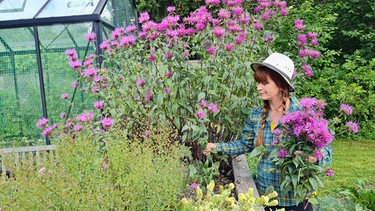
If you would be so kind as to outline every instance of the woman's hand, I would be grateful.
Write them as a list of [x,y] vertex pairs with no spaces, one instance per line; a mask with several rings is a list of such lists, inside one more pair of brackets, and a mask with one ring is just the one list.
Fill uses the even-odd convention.
[[208,143],[203,153],[206,155],[208,155],[212,149],[217,147],[215,143]]
[[[305,159],[306,162],[315,163],[318,161],[316,157],[312,156],[306,156]],[[293,153],[297,156],[298,156],[303,153],[301,152],[303,151],[298,150]]]

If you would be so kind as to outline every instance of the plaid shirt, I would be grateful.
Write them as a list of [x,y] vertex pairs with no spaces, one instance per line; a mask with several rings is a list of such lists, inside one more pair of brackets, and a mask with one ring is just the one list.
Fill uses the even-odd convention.
[[[254,142],[260,131],[262,119],[263,106],[259,106],[252,109],[251,113],[245,121],[245,126],[243,130],[243,135],[241,139],[232,142],[224,143],[217,143],[217,149],[219,154],[238,155],[251,152],[254,148]],[[293,195],[293,192],[289,192],[284,195],[281,194],[280,185],[280,172],[270,171],[268,170],[272,168],[277,168],[269,158],[267,153],[259,162],[257,166],[257,186],[258,192],[262,195],[266,193],[268,188],[272,186],[278,193],[279,199],[279,206],[283,206],[287,207],[296,205]],[[264,145],[268,152],[270,152],[275,148],[280,146],[272,145],[273,140],[273,136],[270,125],[270,117],[268,113],[266,120],[264,132]],[[324,157],[318,164],[322,166],[328,166],[332,161],[331,155],[332,151],[332,147],[328,147],[321,149]],[[290,97],[290,106],[286,113],[289,113],[300,109],[299,101],[295,97]],[[280,122],[276,126],[276,128],[282,130]]]

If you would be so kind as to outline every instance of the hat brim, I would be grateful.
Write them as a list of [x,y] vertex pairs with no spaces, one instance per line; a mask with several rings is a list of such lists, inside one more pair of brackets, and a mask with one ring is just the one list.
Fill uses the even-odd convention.
[[275,71],[276,72],[281,76],[282,76],[287,83],[288,83],[289,87],[289,92],[294,92],[295,90],[287,76],[280,70],[276,67],[267,63],[253,63],[250,65],[253,71],[256,71],[259,67],[263,66]]

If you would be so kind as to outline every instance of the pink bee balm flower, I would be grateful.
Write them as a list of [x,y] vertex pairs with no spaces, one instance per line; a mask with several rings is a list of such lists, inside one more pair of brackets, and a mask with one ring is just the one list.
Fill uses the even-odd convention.
[[342,104],[340,105],[340,109],[339,111],[347,115],[351,115],[353,111],[352,107],[346,104]]
[[47,118],[43,118],[39,120],[38,121],[36,125],[38,128],[44,127],[48,125],[48,119]]
[[208,111],[212,113],[216,112],[218,109],[216,104],[211,103],[208,107]]
[[93,42],[95,40],[96,36],[96,34],[94,33],[88,33],[90,34],[86,34],[85,37],[89,42]]
[[92,87],[91,91],[92,93],[96,93],[99,92],[99,87],[97,86],[93,86],[95,87]]
[[350,133],[357,133],[359,130],[357,123],[350,121],[348,122],[347,122],[345,126],[346,126]]
[[195,115],[197,119],[203,119],[205,116],[205,112],[202,110],[198,111],[197,111]]
[[48,137],[52,135],[53,128],[52,127],[48,127],[44,129],[41,134],[43,137]]
[[68,99],[69,96],[68,93],[65,93],[61,95],[61,98],[66,99]]
[[232,44],[226,44],[225,47],[227,52],[231,52],[233,49],[234,45]]
[[155,61],[156,57],[157,56],[151,55],[148,57],[148,60],[152,62]]
[[60,118],[63,119],[66,117],[66,113],[64,112],[63,111],[60,115]]
[[170,78],[173,74],[173,73],[174,72],[170,71],[166,73],[165,76],[166,78]]
[[75,81],[74,82],[73,81],[71,85],[74,89],[75,88],[79,86],[79,83]]
[[110,118],[104,118],[101,122],[104,128],[107,129],[111,128],[113,125],[113,120]]
[[288,150],[284,149],[280,149],[277,154],[279,156],[277,157],[284,158],[285,158],[288,153]]
[[191,190],[195,190],[201,185],[199,183],[195,182],[193,183],[189,186],[190,191]]
[[143,79],[139,79],[136,83],[137,86],[143,87],[145,84],[145,80]]
[[103,109],[103,102],[102,101],[98,101],[94,103],[94,108],[95,106],[96,110],[99,110]]
[[207,106],[207,102],[204,100],[202,100],[202,101],[198,103],[198,107],[199,105],[202,109],[203,108]]
[[327,168],[329,169],[325,170],[326,176],[330,177],[335,175],[335,174],[332,169],[333,168]]
[[280,129],[277,128],[273,130],[272,133],[272,134],[276,136],[280,136],[281,134],[281,133]]
[[74,129],[76,131],[82,131],[83,128],[81,124],[80,126],[79,124],[75,126]]
[[169,6],[168,8],[167,6],[167,11],[170,13],[175,11],[176,8],[173,6]]
[[322,160],[323,159],[323,155],[321,151],[319,150],[315,150],[317,151],[314,151],[313,155],[314,153],[314,157],[316,157],[318,161]]
[[171,95],[171,92],[169,88],[164,88],[164,91],[168,97],[169,96]]

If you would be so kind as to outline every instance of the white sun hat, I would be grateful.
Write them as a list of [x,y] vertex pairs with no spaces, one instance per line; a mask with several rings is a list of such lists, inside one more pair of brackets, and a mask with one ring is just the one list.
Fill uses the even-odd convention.
[[290,87],[289,92],[294,92],[295,91],[293,85],[292,87],[291,81],[294,71],[294,64],[292,60],[287,56],[283,54],[279,53],[273,53],[265,59],[262,63],[253,63],[252,62],[251,67],[254,71],[258,69],[260,66],[264,66],[269,68],[275,71],[281,75],[286,81],[289,85]]

